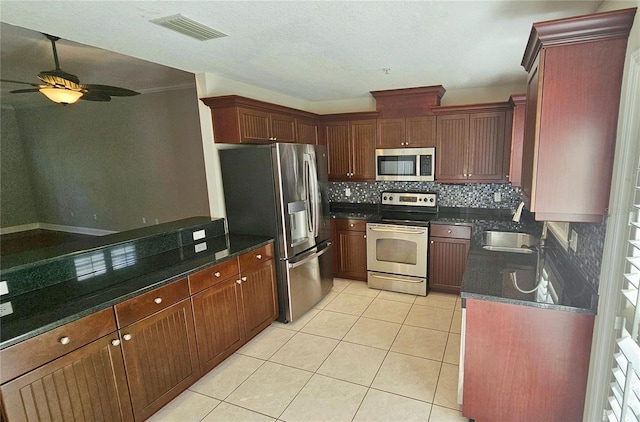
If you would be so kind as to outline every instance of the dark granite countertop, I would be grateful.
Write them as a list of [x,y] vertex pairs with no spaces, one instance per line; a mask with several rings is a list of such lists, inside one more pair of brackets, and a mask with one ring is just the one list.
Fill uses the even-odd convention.
[[[467,299],[477,299],[565,311],[595,314],[597,307],[597,294],[588,287],[588,283],[572,270],[554,247],[544,248],[538,259],[538,253],[526,254],[490,251],[485,250],[480,246],[472,246],[469,254],[461,288],[461,295],[463,302]],[[560,283],[560,299],[558,304],[551,304],[537,301],[535,293],[523,293],[517,290],[509,276],[509,272],[515,271],[519,289],[529,291],[536,287],[536,273],[539,258],[541,266],[551,266],[555,268],[562,268],[563,277]]]
[[[1,317],[0,349],[4,348],[113,305],[186,276],[216,263],[242,254],[252,249],[273,242],[273,238],[245,235],[222,234],[212,237],[202,239],[197,242],[171,249],[155,254],[127,260],[116,265],[113,260],[107,260],[112,264],[101,271],[95,272],[89,276],[70,279],[11,297],[2,300],[3,306],[10,302],[13,313]],[[206,250],[200,250],[206,245]]]

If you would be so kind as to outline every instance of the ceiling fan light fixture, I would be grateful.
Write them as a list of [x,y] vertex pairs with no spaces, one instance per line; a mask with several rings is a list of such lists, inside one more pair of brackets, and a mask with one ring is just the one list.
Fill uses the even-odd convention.
[[61,88],[49,87],[45,87],[38,90],[49,99],[54,102],[64,104],[72,104],[78,101],[82,97],[83,93],[79,91],[75,91]]

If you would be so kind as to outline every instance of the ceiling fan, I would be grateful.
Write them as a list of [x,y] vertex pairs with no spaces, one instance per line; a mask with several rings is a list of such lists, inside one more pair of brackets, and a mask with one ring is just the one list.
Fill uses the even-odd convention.
[[77,76],[68,73],[60,69],[59,62],[57,54],[56,43],[60,38],[53,35],[43,34],[51,41],[55,66],[55,70],[42,71],[38,74],[38,78],[43,82],[39,84],[13,80],[0,79],[1,82],[18,83],[32,86],[36,88],[14,90],[9,92],[18,94],[25,93],[40,92],[52,101],[66,105],[74,103],[79,100],[98,101],[110,101],[112,96],[132,96],[140,94],[138,92],[123,88],[105,85],[87,84],[81,84]]

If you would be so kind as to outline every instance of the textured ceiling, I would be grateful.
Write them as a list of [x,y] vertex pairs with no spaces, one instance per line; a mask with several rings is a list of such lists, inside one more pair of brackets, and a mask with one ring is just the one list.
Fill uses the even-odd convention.
[[[532,23],[594,12],[602,1],[375,1],[259,1],[1,1],[0,20],[19,28],[1,25],[1,77],[37,82],[35,76],[39,71],[53,69],[50,44],[39,32],[49,33],[61,37],[57,47],[62,69],[79,76],[82,83],[110,84],[144,91],[193,83],[193,76],[174,69],[192,73],[207,72],[311,102],[365,97],[368,91],[442,84],[447,90],[525,84],[525,73],[520,64]],[[179,13],[226,33],[227,37],[206,41],[199,41],[153,24],[149,20]],[[6,90],[22,87],[3,83],[2,103],[10,102]]]

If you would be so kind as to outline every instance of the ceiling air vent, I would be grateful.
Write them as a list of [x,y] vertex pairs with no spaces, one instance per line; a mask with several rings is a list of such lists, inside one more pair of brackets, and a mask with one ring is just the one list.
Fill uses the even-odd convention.
[[183,34],[197,39],[201,41],[218,38],[225,37],[228,35],[195,21],[180,14],[175,15],[169,16],[152,20],[150,22],[170,29]]

